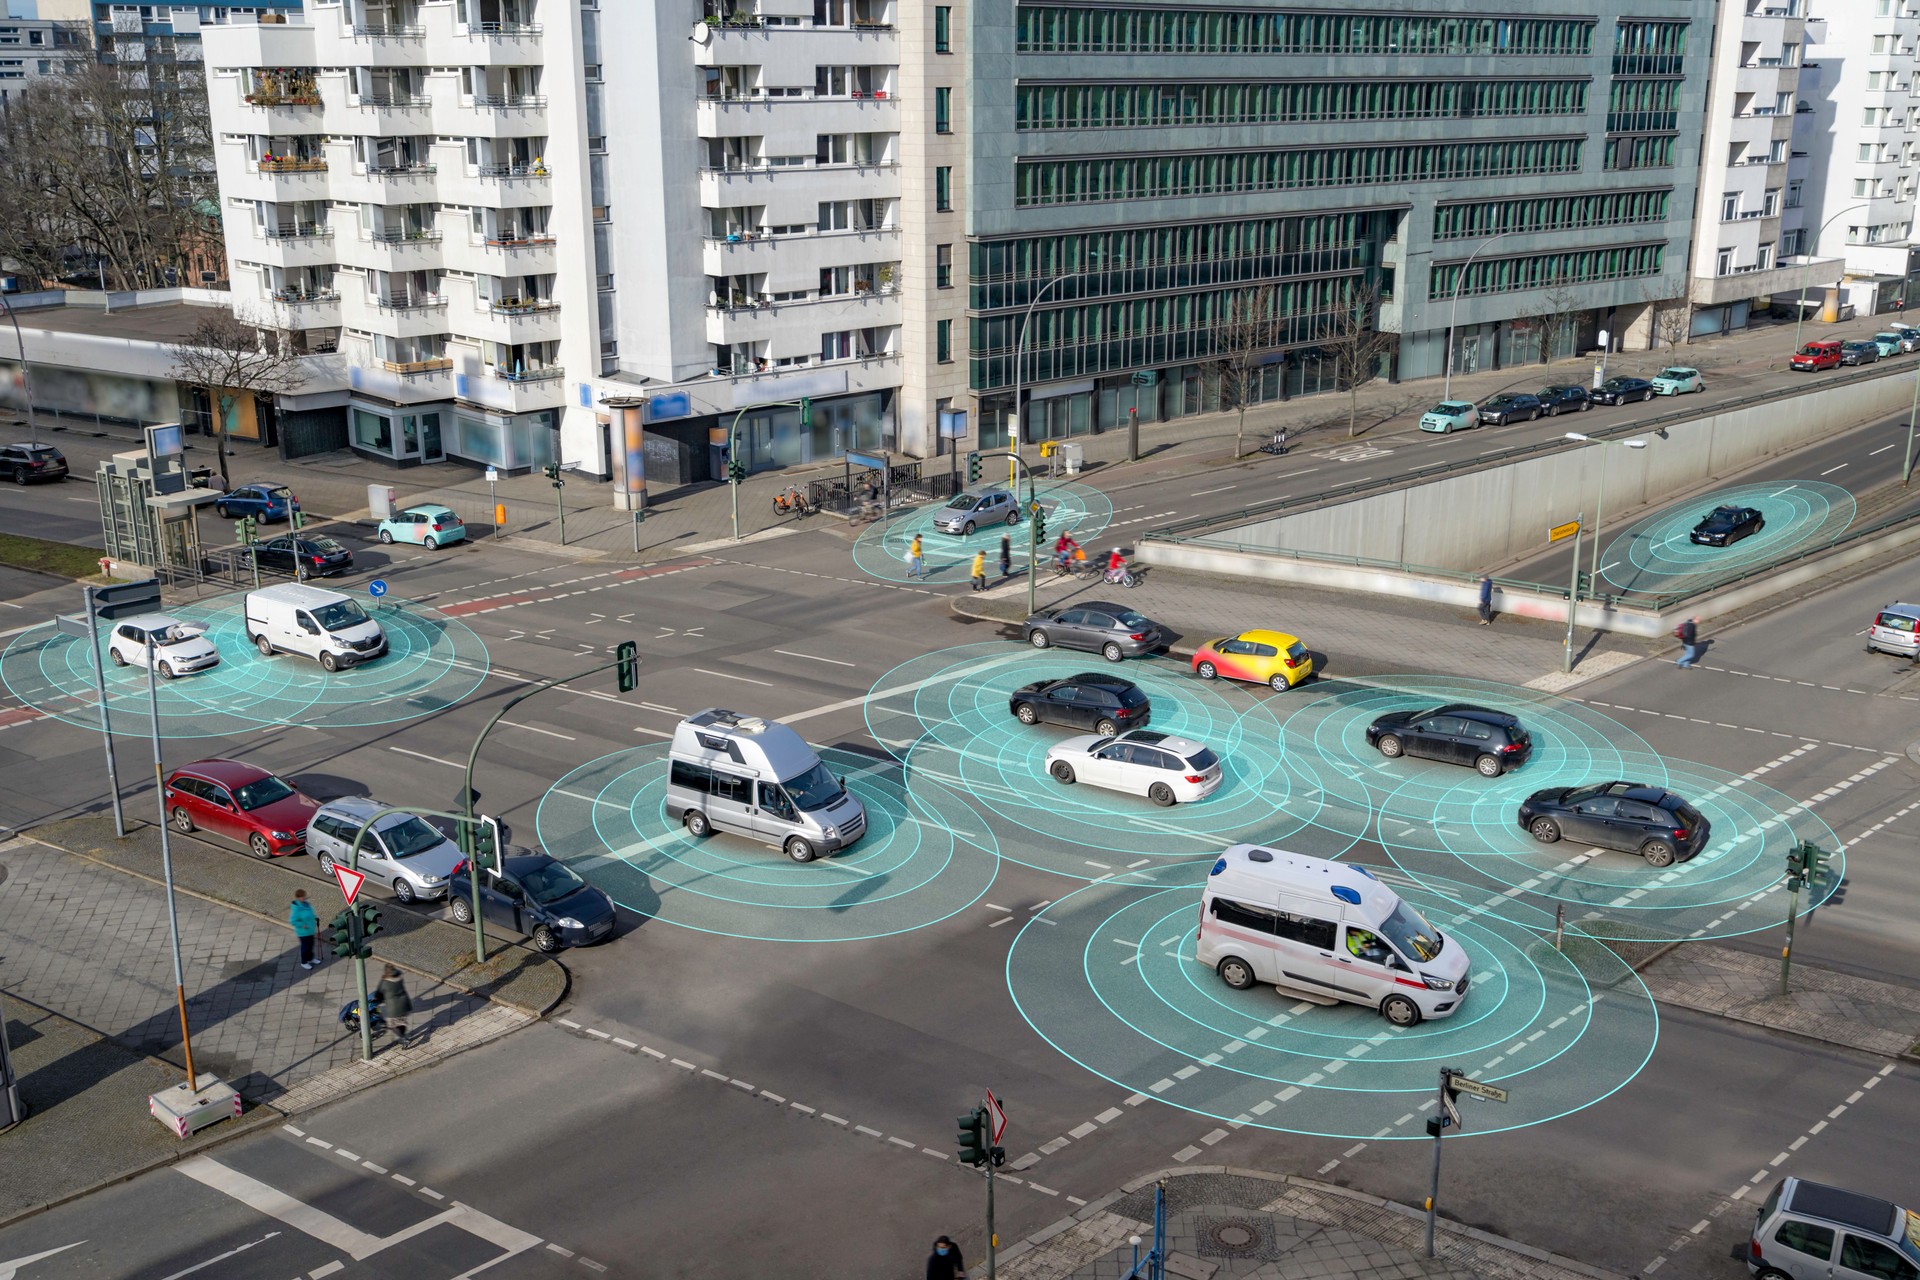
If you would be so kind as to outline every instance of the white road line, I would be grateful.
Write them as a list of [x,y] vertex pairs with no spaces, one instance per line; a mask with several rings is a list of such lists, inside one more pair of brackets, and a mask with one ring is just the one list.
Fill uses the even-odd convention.
[[1843,463],[1822,472],[1818,474],[1823,477],[1846,467],[1848,463]]
[[573,736],[549,730],[526,724],[514,722],[503,722],[506,726],[538,733],[570,741],[577,741]]
[[700,668],[692,668],[697,672],[720,678],[725,678],[766,687],[773,687],[772,683],[747,677]]
[[1204,496],[1221,492],[1225,492],[1237,488],[1238,484],[1234,484],[1211,489],[1193,492],[1189,496],[1193,497]]
[[330,1245],[359,1261],[379,1251],[383,1244],[380,1239],[355,1229],[343,1221],[301,1202],[266,1184],[201,1155],[174,1167],[178,1172],[230,1197],[264,1215],[283,1222],[306,1235]]
[[465,765],[460,763],[409,749],[395,746],[390,746],[388,750],[440,764],[464,771]]
[[818,661],[851,668],[857,665],[852,662],[829,658],[818,655],[785,650],[777,649],[773,651],[781,655]]

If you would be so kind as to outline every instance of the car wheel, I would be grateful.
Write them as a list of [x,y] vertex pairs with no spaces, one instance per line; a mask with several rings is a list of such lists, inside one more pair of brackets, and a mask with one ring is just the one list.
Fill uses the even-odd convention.
[[1117,735],[1119,728],[1116,722],[1109,718],[1103,718],[1095,724],[1095,732],[1100,735],[1109,737]]
[[190,834],[196,830],[196,825],[190,814],[182,807],[176,807],[172,812],[172,819],[175,829],[184,834]]
[[710,821],[703,812],[696,810],[686,812],[683,820],[688,833],[696,839],[702,839],[711,834],[712,829]]
[[968,520],[963,527],[963,535],[970,536],[976,532],[976,525],[974,521]]
[[336,874],[335,869],[337,865],[330,854],[322,853],[318,856],[317,864],[323,878],[332,879]]
[[438,549],[440,544],[435,537],[430,535],[423,539],[423,544],[425,548],[431,551]]
[[1028,636],[1029,644],[1038,649],[1046,649],[1052,644],[1051,639],[1048,633],[1041,629],[1035,629]]
[[1536,421],[1541,415],[1542,417],[1540,410],[1536,409],[1530,413],[1529,422]]
[[338,668],[338,662],[332,653],[324,652],[319,657],[319,664],[327,673],[334,673]]
[[267,658],[274,656],[274,649],[269,639],[264,635],[254,636],[254,642],[261,656]]
[[561,941],[558,935],[546,924],[537,925],[531,936],[533,943],[538,950],[543,953],[551,954],[561,949]]
[[1672,865],[1676,857],[1676,853],[1672,845],[1662,840],[1648,840],[1640,849],[1641,856],[1653,867],[1664,868]]
[[28,477],[25,469],[16,467],[12,473],[12,480],[18,485],[25,486],[28,482]]
[[1418,1005],[1406,996],[1395,994],[1387,997],[1380,1006],[1380,1011],[1389,1023],[1397,1027],[1410,1027],[1416,1025],[1421,1019],[1421,1013]]
[[1017,511],[1013,511],[1008,514],[1004,523],[1009,527],[1013,527],[1019,523],[1019,515]]
[[471,924],[473,920],[473,912],[471,904],[465,897],[452,896],[449,902],[449,912],[454,921],[463,925]]
[[1069,763],[1063,760],[1056,760],[1049,768],[1050,775],[1060,783],[1070,785],[1074,783],[1076,779],[1075,771]]
[[221,504],[215,504],[215,510],[217,515],[222,518],[232,518],[229,508]]
[[1550,418],[1557,417],[1559,413],[1559,407],[1556,403],[1555,405],[1549,405],[1544,407],[1545,416]]
[[1014,709],[1014,713],[1017,719],[1024,725],[1032,725],[1038,723],[1039,717],[1037,709],[1032,704],[1020,703]]
[[804,838],[797,836],[792,836],[786,841],[783,848],[788,857],[797,863],[806,863],[812,861],[816,856],[816,852],[812,844]]
[[169,662],[163,661],[157,665],[157,671],[162,678],[169,681],[173,679],[175,674]]
[[1589,399],[1580,402],[1580,410],[1583,412],[1591,410],[1593,406],[1593,402]]
[[266,837],[257,832],[250,835],[248,843],[250,851],[258,858],[266,859],[272,857],[272,848]]
[[1217,972],[1224,982],[1230,987],[1237,990],[1247,990],[1255,985],[1257,978],[1249,962],[1237,956],[1229,956],[1222,959],[1217,966]]
[[1654,398],[1655,393],[1651,390],[1642,393],[1640,398],[1642,402],[1648,401]]
[[1756,1273],[1756,1280],[1792,1280],[1789,1276],[1775,1269],[1767,1268]]
[[1477,759],[1475,763],[1477,771],[1483,776],[1490,778],[1499,777],[1503,771],[1502,763],[1497,756],[1490,754],[1482,754]]
[[1530,834],[1537,842],[1549,844],[1559,841],[1561,837],[1561,830],[1553,820],[1543,817],[1533,820],[1528,829]]
[[396,877],[391,883],[391,890],[397,902],[404,904],[412,904],[416,899],[416,894],[409,881],[402,877]]
[[1108,642],[1101,650],[1103,657],[1110,662],[1117,663],[1124,661],[1125,654],[1119,645],[1115,642]]
[[1155,804],[1161,807],[1169,807],[1175,804],[1177,799],[1171,787],[1164,783],[1155,783],[1149,789],[1148,798]]
[[1292,686],[1284,674],[1277,673],[1268,679],[1269,687],[1275,692],[1286,692]]
[[1203,661],[1195,667],[1196,674],[1203,680],[1212,680],[1218,677],[1218,670],[1212,662]]
[[109,652],[111,659],[116,666],[123,667],[128,666],[128,661],[118,649],[110,648]]
[[382,528],[379,533],[378,537],[380,542],[384,545],[391,545],[394,540],[391,531]]
[[1404,742],[1396,735],[1388,734],[1382,736],[1377,745],[1382,755],[1390,759],[1400,758],[1404,753]]

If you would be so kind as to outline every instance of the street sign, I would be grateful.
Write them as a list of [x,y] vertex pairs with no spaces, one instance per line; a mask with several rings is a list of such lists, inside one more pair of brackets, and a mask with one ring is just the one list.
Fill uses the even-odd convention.
[[103,619],[114,619],[138,615],[158,608],[161,602],[161,591],[158,579],[150,579],[145,581],[90,588],[97,616]]
[[384,597],[388,590],[388,585],[384,580],[376,579],[368,583],[368,589],[371,595],[376,598]]
[[991,1132],[990,1145],[999,1146],[1007,1124],[1006,1114],[990,1090],[986,1094],[985,1103],[988,1111]]
[[487,483],[494,484],[498,482],[499,474],[496,468],[489,466],[485,473],[485,479]]
[[85,615],[58,615],[55,620],[57,634],[61,634],[83,639],[89,638],[91,634]]
[[1509,1100],[1509,1092],[1505,1089],[1482,1083],[1459,1074],[1453,1074],[1450,1078],[1448,1092],[1455,1095],[1462,1093],[1503,1104]]
[[365,874],[347,868],[336,863],[331,867],[340,886],[348,906],[352,906],[358,893],[367,878]]
[[1571,537],[1578,533],[1581,527],[1580,521],[1576,520],[1551,527],[1548,533],[1548,542],[1553,543]]
[[1461,1116],[1454,1098],[1450,1092],[1441,1100],[1446,1116],[1451,1127],[1458,1129],[1463,1127]]

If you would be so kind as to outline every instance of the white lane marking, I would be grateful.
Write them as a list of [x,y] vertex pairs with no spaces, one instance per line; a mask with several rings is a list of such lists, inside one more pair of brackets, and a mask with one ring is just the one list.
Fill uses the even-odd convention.
[[1189,496],[1193,497],[1204,496],[1221,492],[1225,492],[1238,487],[1238,484],[1234,484],[1205,490],[1193,492]]
[[692,668],[697,672],[720,678],[725,678],[766,687],[773,687],[772,683],[729,673],[720,672],[702,668]]
[[542,734],[570,741],[577,741],[573,736],[522,723],[512,722],[502,722],[506,726]]
[[460,763],[409,749],[390,745],[389,750],[402,754],[441,764],[464,771],[465,765]]
[[1850,464],[1843,463],[1822,472],[1818,474],[1823,477],[1844,468]]
[[817,655],[779,649],[773,651],[781,655],[818,661],[851,668],[857,665],[853,662],[829,658]]
[[305,1234],[345,1252],[357,1262],[380,1250],[384,1242],[356,1229],[339,1219],[303,1203],[266,1184],[203,1156],[193,1158],[175,1167],[177,1171]]

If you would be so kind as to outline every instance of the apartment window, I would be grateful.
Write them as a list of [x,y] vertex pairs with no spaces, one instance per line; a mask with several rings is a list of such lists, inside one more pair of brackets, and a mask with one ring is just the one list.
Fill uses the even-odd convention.
[[823,334],[821,360],[831,361],[851,358],[854,352],[854,331],[837,331]]
[[950,212],[952,208],[951,178],[952,170],[951,166],[940,166],[935,168],[935,210],[941,212]]
[[1788,159],[1788,148],[1789,144],[1787,140],[1774,140],[1770,146],[1769,163],[1785,163]]
[[1888,53],[1890,37],[1885,35],[1877,35],[1873,37],[1872,48],[1874,54],[1881,55]]
[[938,363],[951,363],[953,359],[951,338],[952,330],[952,322],[949,318],[936,321],[936,358]]
[[1763,217],[1773,217],[1778,215],[1780,211],[1780,192],[1776,189],[1765,191],[1763,199]]
[[1731,273],[1733,266],[1733,251],[1729,249],[1720,249],[1717,256],[1717,274],[1723,276]]
[[950,40],[951,18],[952,10],[950,6],[935,6],[934,11],[934,51],[938,53],[951,53]]
[[1758,248],[1756,262],[1756,270],[1769,270],[1773,265],[1774,248],[1770,245],[1763,245]]
[[937,134],[951,134],[951,88],[939,87],[934,90],[934,127]]
[[1740,198],[1738,193],[1726,193],[1723,197],[1721,217],[1723,221],[1737,220]]
[[936,287],[943,289],[952,288],[952,244],[937,244],[935,248],[935,263]]
[[1859,198],[1867,198],[1872,196],[1873,180],[1868,178],[1855,178],[1853,196]]
[[1880,120],[1880,109],[1869,107],[1863,111],[1863,125],[1869,128],[1874,127]]

